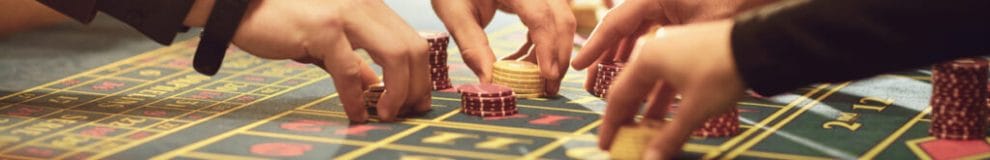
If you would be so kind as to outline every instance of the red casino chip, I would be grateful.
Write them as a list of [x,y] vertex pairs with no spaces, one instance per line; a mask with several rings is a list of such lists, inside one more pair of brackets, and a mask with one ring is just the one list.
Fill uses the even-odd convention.
[[462,109],[460,109],[464,111],[483,112],[501,112],[518,111],[518,108],[514,107],[516,106],[508,107],[486,107],[488,108],[482,107],[474,107],[462,106]]
[[453,86],[448,84],[446,85],[436,85],[432,86],[432,89],[435,90],[443,90],[453,88]]
[[459,87],[458,90],[462,95],[464,97],[499,97],[512,96],[514,95],[511,89],[507,87],[499,85],[491,84],[474,84],[472,85],[464,85]]
[[622,63],[600,63],[597,67],[597,73],[595,76],[593,84],[591,93],[596,96],[604,98],[606,96],[610,86],[613,81],[618,74],[622,69],[625,65]]
[[465,101],[473,102],[492,103],[499,103],[514,102],[516,101],[516,97],[512,96],[490,97],[484,97],[466,96],[462,96],[462,100]]
[[486,117],[493,117],[510,116],[518,113],[518,110],[504,111],[474,111],[462,110],[462,114],[463,113],[470,115]]
[[479,107],[512,107],[516,106],[516,102],[515,101],[507,102],[482,102],[466,101],[462,101],[461,103],[462,105],[460,106]]
[[701,128],[691,133],[695,136],[706,137],[726,137],[736,135],[739,131],[739,124],[738,120],[739,116],[738,111],[735,107],[732,107],[732,110],[726,113],[721,114],[711,118],[706,121]]
[[929,129],[929,134],[940,139],[964,140],[979,139],[985,137],[986,127],[988,122],[987,115],[988,100],[987,85],[988,70],[990,66],[985,59],[967,58],[933,65],[932,70],[932,96],[930,102],[932,109],[931,117],[932,121],[931,125]]

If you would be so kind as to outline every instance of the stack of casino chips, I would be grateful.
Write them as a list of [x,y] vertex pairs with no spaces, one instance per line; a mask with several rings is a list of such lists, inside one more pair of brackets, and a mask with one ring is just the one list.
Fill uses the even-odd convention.
[[375,111],[376,106],[378,101],[381,97],[385,90],[385,87],[383,83],[378,83],[376,84],[370,85],[366,91],[364,92],[365,104],[369,111]]
[[461,112],[469,115],[485,117],[511,116],[519,112],[516,106],[516,99],[513,92],[510,88],[503,86],[491,84],[475,84],[473,85],[464,85],[459,87],[458,90],[462,95],[461,104],[462,109]]
[[736,107],[732,107],[728,112],[720,114],[710,118],[704,123],[702,127],[694,131],[691,135],[702,137],[727,137],[735,135],[739,132],[739,113]]
[[449,42],[449,35],[445,32],[419,32],[420,36],[426,39],[430,47],[428,52],[429,54],[429,60],[431,75],[432,86],[433,90],[440,90],[452,88],[451,81],[448,74],[449,68],[447,64],[447,49]]
[[524,61],[502,60],[494,63],[493,79],[493,83],[496,84],[509,87],[514,92],[516,97],[521,98],[536,98],[543,95],[543,87],[544,89],[539,67],[533,63]]
[[932,124],[929,129],[929,134],[940,139],[963,140],[984,139],[986,130],[987,94],[987,89],[986,91],[989,63],[984,59],[967,58],[934,65],[932,69],[932,82],[933,90],[930,102],[932,109]]
[[611,64],[600,63],[597,67],[597,72],[592,90],[592,94],[598,97],[605,97],[610,86],[617,75],[623,69],[624,65],[623,63],[609,63]]

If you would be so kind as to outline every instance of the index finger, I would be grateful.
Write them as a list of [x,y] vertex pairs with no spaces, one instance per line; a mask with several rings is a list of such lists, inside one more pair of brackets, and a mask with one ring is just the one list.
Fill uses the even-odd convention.
[[482,83],[490,83],[492,76],[492,65],[495,61],[494,53],[489,44],[484,28],[494,15],[495,11],[494,2],[486,1],[457,1],[433,0],[432,5],[435,12],[456,41],[457,45],[460,50],[465,63],[478,77]]
[[[636,62],[628,63],[626,68],[619,74],[609,91],[611,93],[624,93],[622,94],[607,94],[607,106],[599,132],[599,147],[604,150],[608,150],[614,137],[618,130],[623,125],[633,123],[633,117],[639,112],[641,104],[657,84],[656,72],[652,71],[640,63]],[[652,88],[650,89],[642,89],[644,88]]]
[[370,6],[366,12],[353,12],[352,17],[374,17],[376,18],[347,19],[345,30],[351,42],[368,51],[372,58],[382,69],[386,90],[379,100],[377,107],[380,120],[385,121],[394,121],[403,107],[412,106],[417,106],[421,104],[424,96],[429,96],[428,81],[429,70],[426,68],[428,63],[426,56],[428,48],[425,40],[410,26],[401,19],[382,2],[376,2]]
[[567,63],[559,60],[559,54],[558,33],[559,28],[557,28],[556,19],[557,15],[551,14],[554,10],[547,1],[527,1],[518,0],[514,1],[506,1],[502,3],[514,8],[523,24],[529,28],[529,37],[535,46],[534,51],[544,84],[544,91],[549,91],[548,94],[556,94],[557,88],[562,76],[561,68],[559,63]]
[[624,37],[630,36],[643,22],[646,17],[644,13],[646,5],[638,4],[631,2],[627,2],[618,6],[610,11],[592,33],[589,39],[584,46],[572,60],[571,65],[576,69],[584,69],[593,63],[605,50],[614,46]]

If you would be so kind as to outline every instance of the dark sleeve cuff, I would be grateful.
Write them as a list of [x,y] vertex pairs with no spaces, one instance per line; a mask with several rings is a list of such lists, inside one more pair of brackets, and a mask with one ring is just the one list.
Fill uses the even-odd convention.
[[120,20],[133,27],[148,37],[161,44],[167,45],[172,43],[178,32],[184,32],[186,28],[183,23],[187,16],[195,0],[100,0],[97,5],[97,9]]
[[43,4],[61,13],[78,21],[83,23],[87,23],[91,22],[94,18],[97,12],[96,7],[97,0],[38,0],[38,2]]

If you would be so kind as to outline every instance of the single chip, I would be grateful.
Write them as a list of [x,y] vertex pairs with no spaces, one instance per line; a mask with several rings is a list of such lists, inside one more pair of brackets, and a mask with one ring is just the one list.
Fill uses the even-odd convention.
[[535,94],[539,95],[543,93],[543,90],[541,89],[514,89],[512,90],[518,94],[516,95],[521,94]]
[[501,82],[517,84],[523,84],[534,85],[543,84],[542,80],[539,78],[534,78],[530,79],[524,78],[518,78],[506,77],[498,75],[494,75],[493,77],[493,81],[497,81]]
[[518,110],[504,111],[477,111],[463,110],[460,112],[470,115],[486,117],[491,117],[510,116],[518,113]]
[[473,107],[466,106],[462,106],[462,110],[473,111],[493,112],[506,112],[515,111],[519,109],[515,107],[507,107],[491,108]]
[[515,94],[515,97],[520,98],[538,98],[542,97],[542,94],[540,93],[532,93],[528,94]]
[[462,96],[462,100],[465,101],[473,102],[492,103],[500,103],[515,102],[516,98],[512,96],[489,97],[468,96]]
[[531,93],[539,93],[543,91],[544,87],[542,84],[524,84],[510,83],[498,81],[493,81],[494,85],[495,84],[506,86],[510,88],[515,92],[520,94]]
[[370,91],[379,92],[383,92],[385,90],[385,86],[384,83],[380,82],[380,83],[373,84],[368,86],[368,90]]
[[481,97],[496,97],[513,96],[513,91],[509,88],[504,86],[493,84],[474,84],[470,85],[464,85],[460,86],[457,90],[464,96]]
[[929,128],[929,134],[939,139],[962,140],[969,140],[982,139],[986,137],[985,130],[977,128],[963,128],[952,130],[948,130],[936,127],[931,127],[933,128]]
[[493,68],[498,71],[501,71],[506,73],[525,74],[523,75],[530,74],[540,74],[540,69],[536,64],[524,61],[520,61],[502,60],[503,61],[498,61],[493,64]]
[[417,33],[422,37],[428,40],[434,40],[449,39],[449,34],[446,32],[425,31],[424,31],[421,31]]
[[512,107],[516,105],[516,101],[495,102],[486,102],[474,101],[470,101],[462,100],[461,105],[463,106],[482,107]]
[[739,117],[738,111],[736,107],[732,107],[728,112],[720,114],[708,119],[702,126],[691,134],[695,136],[706,137],[726,137],[736,135],[739,131],[739,125],[738,121]]
[[502,77],[516,79],[520,79],[524,80],[531,79],[542,79],[542,77],[541,75],[537,73],[533,74],[523,74],[506,72],[498,70],[494,70],[493,72],[493,76],[498,77]]
[[450,84],[434,84],[432,87],[433,90],[443,90],[452,88],[454,87]]
[[431,81],[438,82],[448,82],[450,81],[450,77],[446,75],[438,75],[434,76],[431,76]]
[[449,68],[449,66],[444,65],[444,66],[436,68],[431,67],[430,70],[431,73],[447,73]]

